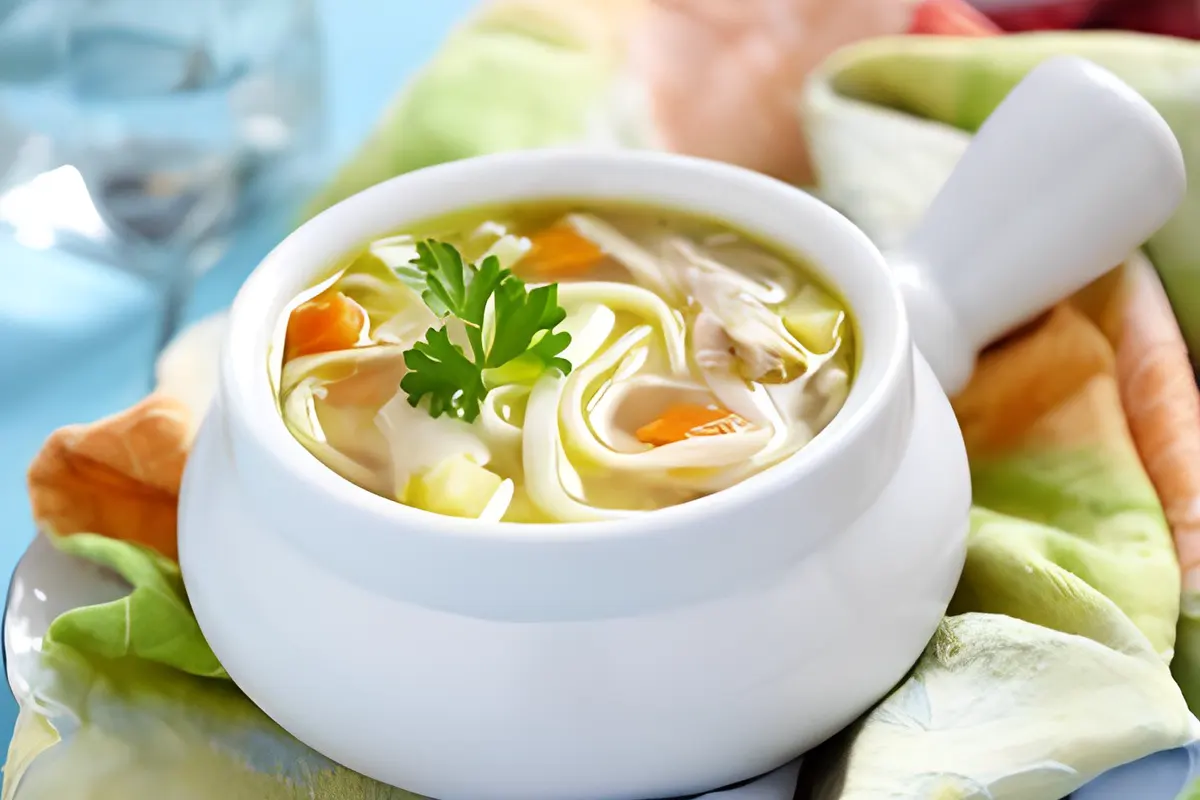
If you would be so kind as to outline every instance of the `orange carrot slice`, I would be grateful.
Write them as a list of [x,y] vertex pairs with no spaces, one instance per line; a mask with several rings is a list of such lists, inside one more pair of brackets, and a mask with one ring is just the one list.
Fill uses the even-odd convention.
[[285,341],[285,361],[302,356],[351,348],[357,344],[367,320],[367,313],[357,302],[338,291],[328,290],[295,308],[290,314]]
[[739,415],[726,409],[709,407],[693,404],[678,404],[672,406],[658,418],[637,430],[636,435],[641,442],[657,446],[678,442],[688,438],[736,433],[749,427],[750,423]]
[[532,248],[522,261],[521,266],[537,272],[547,277],[577,277],[588,272],[605,258],[603,251],[592,242],[579,234],[568,224],[560,222],[530,236]]

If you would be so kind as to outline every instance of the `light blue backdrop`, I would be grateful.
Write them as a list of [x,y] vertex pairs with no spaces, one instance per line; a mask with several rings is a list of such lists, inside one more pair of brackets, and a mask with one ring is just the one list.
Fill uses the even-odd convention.
[[[10,574],[33,534],[25,486],[25,469],[46,436],[60,425],[96,419],[132,404],[145,392],[157,313],[154,297],[134,280],[57,254],[33,252],[0,241],[0,429],[0,592],[6,593]],[[394,91],[433,52],[454,21],[472,5],[471,0],[318,0],[325,31],[330,159],[342,158],[360,141]],[[227,305],[254,264],[287,232],[287,219],[281,215],[242,232],[226,259],[200,282],[188,315],[193,319]],[[0,741],[8,740],[17,709],[7,691],[0,691]]]

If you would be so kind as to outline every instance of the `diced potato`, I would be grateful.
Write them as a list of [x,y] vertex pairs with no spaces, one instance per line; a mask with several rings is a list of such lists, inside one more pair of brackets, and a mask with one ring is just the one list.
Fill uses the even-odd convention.
[[446,458],[430,469],[411,477],[400,500],[408,505],[444,515],[471,518],[479,518],[502,483],[502,478],[476,463],[463,453]]
[[845,318],[845,311],[836,300],[827,293],[812,285],[806,285],[789,301],[781,308],[780,313],[785,327],[806,349],[815,354],[827,353],[838,343]]

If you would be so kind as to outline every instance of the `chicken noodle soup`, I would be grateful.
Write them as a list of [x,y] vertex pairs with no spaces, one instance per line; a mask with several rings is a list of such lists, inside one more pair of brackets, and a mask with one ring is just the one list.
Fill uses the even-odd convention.
[[281,413],[292,434],[330,469],[366,489],[414,507],[447,515],[518,522],[598,521],[675,505],[726,488],[788,457],[809,442],[843,406],[855,362],[853,330],[842,303],[798,261],[719,223],[681,213],[623,205],[558,202],[479,210],[425,224],[369,244],[288,307],[278,390]]

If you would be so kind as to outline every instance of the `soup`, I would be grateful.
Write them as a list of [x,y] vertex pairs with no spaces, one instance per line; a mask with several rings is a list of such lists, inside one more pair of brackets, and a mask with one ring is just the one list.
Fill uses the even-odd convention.
[[562,201],[481,209],[432,221],[368,244],[289,305],[277,388],[281,413],[292,434],[327,467],[369,491],[414,507],[453,516],[532,523],[604,520],[668,507],[728,488],[804,448],[845,403],[855,362],[853,327],[842,304],[801,262],[720,223],[687,214],[633,206]]

